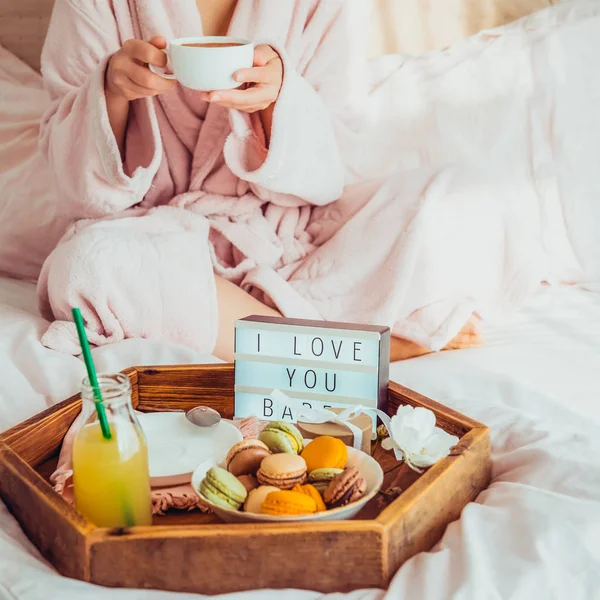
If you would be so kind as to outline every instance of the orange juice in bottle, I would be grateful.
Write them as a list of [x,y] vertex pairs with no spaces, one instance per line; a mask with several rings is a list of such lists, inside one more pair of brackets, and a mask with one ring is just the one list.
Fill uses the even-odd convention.
[[75,437],[73,448],[73,462],[75,505],[78,511],[98,527],[128,527],[152,524],[151,497],[148,464],[148,455],[145,437],[133,410],[131,402],[131,389],[129,378],[123,374],[98,376],[98,381],[105,411],[110,428],[111,439],[106,439],[103,434],[94,403],[94,391],[88,380],[83,381],[82,392],[84,422]]

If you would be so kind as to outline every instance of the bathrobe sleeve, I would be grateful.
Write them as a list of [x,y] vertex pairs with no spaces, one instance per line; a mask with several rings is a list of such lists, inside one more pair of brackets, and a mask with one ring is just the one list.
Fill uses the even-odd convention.
[[317,4],[303,24],[299,42],[286,49],[279,44],[270,43],[280,54],[284,63],[284,79],[280,94],[275,106],[270,144],[268,151],[256,125],[256,119],[238,111],[231,111],[232,132],[225,146],[225,158],[230,168],[239,178],[249,182],[253,190],[260,198],[282,206],[323,205],[333,202],[341,196],[345,185],[353,181],[351,153],[356,151],[355,142],[364,123],[360,116],[364,112],[367,93],[366,66],[366,46],[369,12],[367,0],[328,0]]
[[58,192],[61,212],[76,218],[100,217],[116,213],[140,202],[148,191],[160,163],[162,149],[153,107],[148,99],[136,101],[138,113],[144,113],[152,132],[146,165],[137,166],[131,174],[127,174],[109,122],[104,90],[105,73],[110,56],[119,49],[122,43],[110,5],[106,0],[57,0],[42,55],[42,75],[53,104],[42,122],[40,144],[53,172]]

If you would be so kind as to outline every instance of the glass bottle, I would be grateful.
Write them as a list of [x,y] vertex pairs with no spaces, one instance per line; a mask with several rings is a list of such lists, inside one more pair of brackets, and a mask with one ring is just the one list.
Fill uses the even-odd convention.
[[122,374],[98,375],[98,381],[112,438],[106,439],[103,435],[95,404],[94,391],[88,379],[83,380],[81,392],[83,417],[82,424],[74,440],[72,461],[73,467],[75,504],[78,511],[98,527],[128,527],[152,524],[151,497],[147,446],[144,434],[134,413],[131,401],[131,385],[128,377]]

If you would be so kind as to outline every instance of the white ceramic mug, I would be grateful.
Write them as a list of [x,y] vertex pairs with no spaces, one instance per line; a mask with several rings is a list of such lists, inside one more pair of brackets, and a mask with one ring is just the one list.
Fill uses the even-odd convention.
[[[238,38],[221,36],[213,37],[196,37],[180,38],[170,42],[168,49],[164,51],[170,59],[170,64],[173,74],[166,73],[165,71],[151,65],[149,67],[151,71],[167,79],[177,79],[183,86],[199,91],[209,91],[233,89],[239,87],[240,83],[235,81],[233,77],[238,70],[252,67],[254,63],[254,44],[250,41]],[[192,46],[188,44],[219,44],[213,47]],[[236,44],[230,46],[225,44]]]

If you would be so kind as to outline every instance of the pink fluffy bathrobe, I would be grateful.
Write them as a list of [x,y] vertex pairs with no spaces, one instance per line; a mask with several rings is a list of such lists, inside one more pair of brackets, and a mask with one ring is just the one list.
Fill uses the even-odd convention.
[[[483,195],[469,172],[426,164],[430,151],[419,148],[420,136],[430,142],[435,120],[417,120],[415,90],[424,88],[421,72],[395,65],[382,79],[382,86],[367,85],[365,51],[367,2],[363,0],[239,0],[229,34],[272,44],[284,57],[284,82],[275,110],[270,148],[266,149],[264,135],[248,115],[203,103],[195,92],[179,86],[162,96],[133,102],[123,162],[108,122],[103,81],[108,59],[128,38],[148,39],[158,34],[170,39],[203,33],[195,0],[59,0],[56,6],[43,56],[43,75],[54,104],[43,124],[41,143],[56,176],[61,212],[77,221],[47,260],[38,283],[41,311],[53,323],[43,339],[46,346],[76,353],[78,348],[69,309],[82,307],[91,343],[104,344],[136,336],[181,343],[209,353],[216,342],[217,310],[214,274],[229,279],[289,316],[383,324],[427,347],[439,349],[455,336],[473,312],[516,306],[543,276],[529,229],[522,225],[507,231],[505,196],[500,185]],[[400,89],[398,75],[388,78],[390,71],[398,72],[412,88]],[[398,102],[397,121],[385,120]]]

